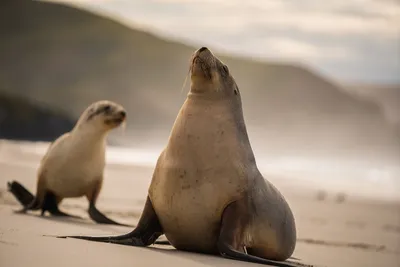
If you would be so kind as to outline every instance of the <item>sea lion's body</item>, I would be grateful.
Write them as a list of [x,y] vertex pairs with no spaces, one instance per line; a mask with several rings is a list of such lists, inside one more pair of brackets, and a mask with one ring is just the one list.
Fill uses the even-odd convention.
[[106,144],[104,139],[76,138],[74,132],[65,134],[58,139],[56,144],[54,144],[42,161],[38,172],[40,173],[39,177],[43,177],[47,189],[64,198],[72,198],[85,196],[92,189],[94,184],[102,183],[103,179],[103,173],[105,165],[105,148]]
[[201,48],[194,53],[191,64],[191,90],[176,119],[167,144],[158,159],[148,193],[148,197],[142,215],[136,228],[130,233],[120,236],[98,237],[76,236],[71,237],[88,240],[138,246],[147,246],[154,243],[161,234],[165,234],[170,243],[177,249],[212,254],[218,253],[228,258],[246,261],[268,264],[275,266],[298,266],[297,263],[282,262],[292,256],[296,243],[296,229],[293,215],[286,200],[274,186],[263,178],[258,169],[249,140],[243,116],[240,92],[226,65],[220,61],[206,48]]
[[248,139],[240,102],[224,97],[217,97],[213,99],[204,98],[200,95],[190,93],[182,107],[173,127],[168,144],[158,160],[153,178],[149,190],[149,197],[162,226],[164,232],[170,243],[178,249],[195,251],[207,253],[218,253],[217,243],[222,214],[228,204],[246,198],[251,209],[252,218],[250,223],[246,226],[245,246],[249,248],[258,243],[262,246],[267,245],[276,249],[280,259],[285,259],[292,254],[296,240],[296,233],[294,219],[289,207],[283,197],[276,188],[262,177],[256,165],[255,159]]
[[[219,226],[221,215],[225,207],[231,202],[240,198],[247,186],[247,178],[240,175],[244,170],[238,163],[250,160],[241,157],[242,153],[235,153],[241,149],[234,135],[237,130],[233,118],[227,118],[219,116],[221,106],[211,105],[206,109],[201,101],[194,101],[189,97],[185,102],[174,124],[168,145],[160,157],[149,190],[149,196],[162,225],[166,236],[173,246],[177,248],[192,250],[198,250],[206,252],[216,252],[216,238],[214,234]],[[198,120],[198,113],[202,113],[201,117],[204,122]],[[223,156],[229,153],[232,157],[228,159]],[[191,240],[184,238],[189,235],[193,236]],[[228,179],[220,179],[221,175]]]
[[89,202],[89,214],[92,219],[100,223],[115,224],[120,224],[108,218],[95,208],[95,204],[102,186],[105,163],[106,138],[110,130],[119,126],[125,119],[126,113],[122,106],[110,101],[98,101],[90,105],[81,115],[78,121],[74,127],[70,132],[64,134],[51,143],[41,161],[37,174],[37,183],[36,196],[34,196],[26,189],[22,185],[15,181],[9,183],[9,189],[24,207],[23,211],[42,209],[42,216],[48,210],[51,215],[60,216],[72,216],[59,210],[58,206],[64,198],[73,198],[86,196]]
[[[242,157],[243,153],[237,153],[241,148],[235,137],[236,130],[234,119],[219,115],[227,112],[220,112],[222,105],[208,105],[201,100],[193,100],[190,96],[183,105],[174,124],[168,144],[157,163],[155,172],[149,190],[149,197],[158,216],[166,236],[173,246],[180,249],[213,253],[217,253],[216,236],[223,210],[231,202],[240,198],[247,186],[247,178],[242,175],[244,170],[240,163],[249,161]],[[224,158],[226,154],[232,155],[230,159]],[[193,237],[189,240],[185,237],[189,235]],[[222,175],[228,179],[220,179]],[[198,120],[199,112],[202,119]]]

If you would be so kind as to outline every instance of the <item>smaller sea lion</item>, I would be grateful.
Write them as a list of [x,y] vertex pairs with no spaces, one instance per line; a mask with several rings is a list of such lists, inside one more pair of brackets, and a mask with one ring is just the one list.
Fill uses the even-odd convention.
[[36,196],[31,193],[22,185],[16,181],[8,182],[8,189],[23,206],[23,210],[18,211],[23,213],[29,210],[41,210],[42,217],[47,210],[52,216],[64,216],[77,217],[66,213],[59,210],[58,206],[64,198],[73,198],[86,196],[89,202],[89,207],[88,212],[91,219],[98,223],[130,226],[125,224],[121,224],[108,218],[97,209],[95,205],[102,186],[105,161],[106,138],[111,130],[121,125],[126,120],[126,112],[122,106],[111,101],[103,100],[91,104],[82,114],[73,129],[69,132],[64,134],[51,143],[46,153],[41,160],[38,170]]

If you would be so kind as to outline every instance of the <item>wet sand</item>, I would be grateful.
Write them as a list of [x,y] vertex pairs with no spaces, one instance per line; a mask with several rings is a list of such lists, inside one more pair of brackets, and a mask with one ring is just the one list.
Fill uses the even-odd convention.
[[[40,217],[38,212],[33,212],[27,215],[17,214],[12,211],[20,208],[14,198],[6,190],[7,181],[15,179],[27,186],[31,191],[35,192],[35,176],[40,157],[14,148],[1,145],[0,153],[0,266],[93,266],[155,266],[159,265],[178,266],[258,266],[252,263],[245,263],[213,256],[178,251],[169,246],[152,246],[148,248],[129,247],[68,239],[59,239],[42,235],[102,235],[126,233],[132,229],[127,227],[98,225],[91,221],[86,212],[88,203],[85,198],[63,200],[60,208],[70,213],[82,216],[84,220]],[[337,202],[334,196],[328,193],[327,198],[319,201],[316,196],[316,192],[302,188],[290,186],[290,182],[280,180],[276,177],[270,178],[286,197],[293,210],[296,219],[298,234],[298,242],[293,256],[301,259],[302,263],[312,264],[316,266],[337,267],[371,267],[382,266],[393,267],[400,266],[400,203],[347,199],[342,202]],[[153,170],[152,167],[127,165],[107,164],[104,185],[99,199],[98,208],[112,218],[119,221],[135,225],[141,213]]]

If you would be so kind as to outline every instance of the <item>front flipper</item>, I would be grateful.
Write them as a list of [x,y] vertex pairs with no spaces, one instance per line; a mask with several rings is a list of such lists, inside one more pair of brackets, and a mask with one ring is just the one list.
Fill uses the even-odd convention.
[[43,216],[46,211],[50,211],[49,212],[52,216],[67,217],[77,218],[82,219],[81,217],[73,215],[60,211],[58,207],[58,203],[56,195],[49,191],[45,193],[45,195],[41,211],[41,215]]
[[158,237],[163,234],[163,231],[153,207],[149,197],[147,197],[146,203],[140,219],[136,228],[131,232],[127,234],[116,236],[97,237],[85,236],[58,236],[58,238],[71,238],[80,239],[99,242],[112,243],[124,245],[137,246],[147,246],[153,244]]
[[94,203],[90,203],[88,212],[91,219],[96,222],[98,223],[105,224],[110,224],[124,226],[128,226],[132,227],[132,225],[129,225],[116,222],[111,219],[110,219],[107,217],[96,208]]
[[103,179],[99,178],[93,185],[91,190],[87,192],[86,196],[89,202],[89,206],[88,213],[91,219],[96,222],[99,223],[104,224],[108,224],[124,226],[132,227],[134,226],[130,225],[119,223],[107,217],[101,212],[96,208],[96,202],[102,187],[102,183]]
[[248,218],[250,218],[247,207],[247,201],[241,200],[232,203],[227,206],[223,213],[220,234],[218,241],[218,250],[223,257],[247,262],[251,262],[273,266],[284,267],[312,267],[312,265],[306,265],[298,262],[286,261],[279,261],[271,260],[248,254],[244,245],[244,235],[243,231],[248,223]]

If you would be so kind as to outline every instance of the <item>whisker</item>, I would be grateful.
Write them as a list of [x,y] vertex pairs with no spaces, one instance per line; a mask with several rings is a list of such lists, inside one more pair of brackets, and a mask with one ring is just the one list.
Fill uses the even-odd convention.
[[123,134],[125,134],[127,125],[127,120],[124,120],[121,125],[120,127]]
[[184,88],[185,88],[187,81],[187,79],[191,71],[192,67],[192,65],[190,65],[190,66],[187,73],[185,77],[185,79],[180,92],[182,94]]

